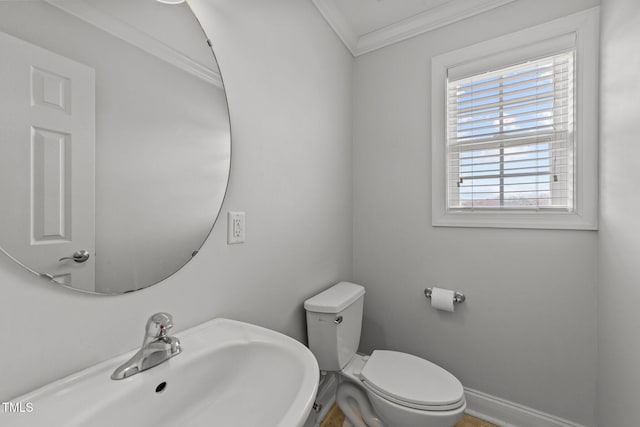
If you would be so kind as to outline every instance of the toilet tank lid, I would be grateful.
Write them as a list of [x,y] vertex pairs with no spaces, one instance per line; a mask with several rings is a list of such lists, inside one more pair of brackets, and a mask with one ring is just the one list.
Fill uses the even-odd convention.
[[363,286],[348,282],[340,282],[313,297],[308,299],[304,303],[305,311],[323,313],[338,313],[344,310],[362,296],[366,293]]

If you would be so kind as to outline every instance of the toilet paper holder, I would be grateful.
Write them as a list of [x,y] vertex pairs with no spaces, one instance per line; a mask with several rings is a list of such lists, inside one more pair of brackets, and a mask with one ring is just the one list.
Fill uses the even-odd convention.
[[[454,298],[453,296],[454,303],[461,303],[465,301],[466,297],[463,293],[459,292],[454,292]],[[432,295],[432,288],[426,288],[424,292],[425,296],[425,297],[430,299]]]

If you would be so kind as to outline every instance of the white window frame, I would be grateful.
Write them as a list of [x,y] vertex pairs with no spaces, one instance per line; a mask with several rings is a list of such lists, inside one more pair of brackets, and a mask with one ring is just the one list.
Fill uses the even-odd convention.
[[[599,15],[599,6],[514,33],[437,56],[432,59],[432,226],[561,229],[596,230],[598,225],[598,109]],[[575,68],[575,169],[574,210],[570,212],[536,210],[459,210],[447,208],[447,197],[446,100],[448,69],[464,67],[477,74],[510,66],[546,55],[552,55],[558,40],[567,41],[567,37],[575,40],[576,57]]]

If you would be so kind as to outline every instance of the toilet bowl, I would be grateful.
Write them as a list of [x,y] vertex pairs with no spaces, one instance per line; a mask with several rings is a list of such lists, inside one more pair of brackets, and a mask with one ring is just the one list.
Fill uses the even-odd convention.
[[[344,381],[342,384],[351,384],[357,387],[339,391],[338,404],[345,413],[346,405],[359,405],[362,400],[353,395],[362,394],[370,403],[375,415],[385,427],[452,427],[459,421],[466,407],[463,388],[460,382],[451,374],[442,368],[426,360],[402,352],[376,350],[369,356],[356,355],[339,374]],[[370,427],[371,422],[365,419],[366,409],[356,408],[365,423],[364,426]]]
[[347,282],[342,282],[305,301],[309,346],[317,359],[321,370],[338,372],[342,380],[337,392],[337,401],[350,424],[356,427],[454,427],[461,417],[466,407],[463,387],[457,378],[442,368],[422,358],[401,352],[385,350],[376,350],[369,356],[355,354],[360,337],[364,291],[362,286]]

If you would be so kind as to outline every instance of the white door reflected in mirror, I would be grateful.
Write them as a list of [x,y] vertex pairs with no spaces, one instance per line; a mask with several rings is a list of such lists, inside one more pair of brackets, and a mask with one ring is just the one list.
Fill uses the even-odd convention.
[[[91,68],[6,34],[0,32],[0,49],[4,59],[0,64],[0,94],[0,126],[1,132],[0,157],[4,163],[0,169],[0,192],[13,202],[2,206],[2,218],[13,226],[4,226],[5,249],[37,271],[48,274],[61,283],[91,292],[95,291],[95,267],[92,257],[81,264],[58,261],[80,247],[91,253],[95,250],[94,206],[95,110],[95,71]],[[15,163],[24,166],[17,169]]]

